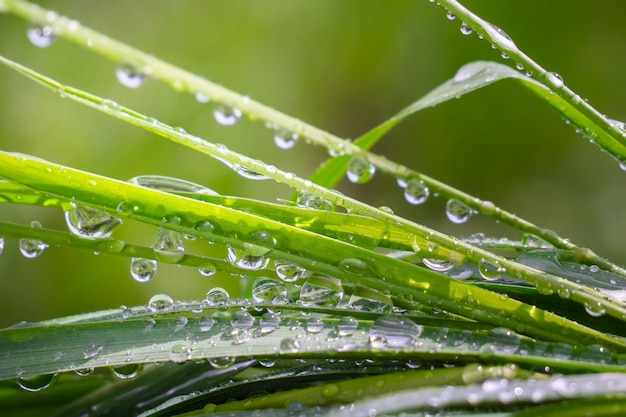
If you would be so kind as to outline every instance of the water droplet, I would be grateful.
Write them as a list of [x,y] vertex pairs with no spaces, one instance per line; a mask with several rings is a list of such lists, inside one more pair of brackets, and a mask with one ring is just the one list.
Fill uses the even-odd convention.
[[128,380],[133,379],[137,377],[142,373],[144,368],[142,364],[129,364],[125,365],[114,366],[110,368],[112,373],[117,377],[124,380]]
[[473,272],[471,268],[467,266],[463,265],[462,265],[455,267],[448,271],[447,270],[447,275],[451,278],[458,280],[464,280],[472,277],[473,276]]
[[588,314],[593,317],[600,317],[606,314],[606,309],[598,302],[594,304],[584,303],[584,308],[587,313]]
[[92,374],[95,369],[94,367],[90,368],[78,369],[74,371],[75,374],[81,377],[88,376]]
[[287,290],[282,281],[270,278],[260,277],[254,282],[252,290],[252,297],[255,302],[260,303],[272,303],[276,301],[283,302],[287,296]]
[[229,367],[233,365],[234,364],[236,359],[233,357],[224,356],[226,357],[214,358],[212,358],[208,361],[210,365],[217,369],[224,369]]
[[260,329],[261,334],[267,334],[272,332],[277,329],[280,323],[280,317],[274,313],[269,312],[264,314],[259,321]]
[[374,272],[367,263],[359,259],[355,258],[344,258],[338,262],[339,269],[352,274],[362,276],[373,276]]
[[376,319],[370,328],[369,337],[370,344],[372,349],[408,349],[416,343],[423,329],[423,327],[408,319],[391,316],[384,316]]
[[255,171],[238,164],[233,164],[227,163],[235,172],[244,178],[251,180],[265,180],[270,178],[266,176]]
[[146,330],[151,330],[154,326],[156,323],[156,322],[153,318],[149,317],[144,320],[144,326]]
[[309,193],[301,189],[298,193],[296,203],[300,207],[305,207],[313,209],[324,209],[324,202],[323,198]]
[[353,317],[345,316],[341,317],[337,325],[339,336],[343,337],[352,335],[356,331],[358,327],[358,320]]
[[274,136],[274,141],[277,147],[284,150],[290,149],[294,147],[299,137],[296,133],[283,129],[276,129]]
[[479,272],[483,279],[491,281],[497,280],[507,271],[497,260],[492,262],[483,258],[479,263]]
[[353,290],[348,302],[348,308],[352,310],[374,312],[389,312],[392,307],[392,302],[391,297],[377,290],[364,286],[358,285],[353,288]]
[[147,282],[151,280],[155,275],[157,271],[157,261],[152,259],[133,257],[130,264],[130,271],[132,278],[141,283]]
[[212,196],[218,195],[219,194],[209,188],[192,182],[176,178],[156,175],[141,175],[129,179],[128,182],[145,187],[154,189],[165,192],[171,193],[182,194],[180,195],[190,194]]
[[486,22],[483,27],[489,34],[492,37],[493,41],[501,47],[508,50],[517,51],[517,47],[509,35],[504,31],[500,28],[490,23]]
[[263,231],[256,231],[248,234],[244,239],[243,248],[239,249],[228,246],[228,260],[234,265],[242,269],[249,270],[257,270],[265,268],[269,263],[269,258],[264,256],[273,249],[276,242],[271,235]]
[[238,121],[242,114],[240,110],[226,105],[220,104],[214,110],[213,114],[215,119],[220,125],[225,126],[232,126]]
[[228,292],[224,288],[220,287],[213,287],[206,295],[205,300],[208,304],[213,306],[218,305],[223,305],[229,302],[230,296]]
[[208,316],[203,316],[199,319],[198,324],[201,332],[206,332],[210,331],[213,327],[215,322],[214,323],[214,319]]
[[558,74],[554,72],[546,72],[545,76],[548,84],[550,88],[558,89],[562,88],[564,84],[562,77]]
[[113,228],[122,223],[122,220],[117,217],[113,216],[106,212],[86,207],[79,207],[74,202],[70,210],[65,211],[65,219],[70,232],[82,238],[91,239],[105,239],[111,236]]
[[404,195],[407,202],[413,205],[418,205],[422,204],[428,200],[429,194],[429,188],[424,185],[423,181],[416,179],[412,179],[406,182],[406,186],[404,190]]
[[[48,245],[40,240],[34,239],[22,238],[19,242],[19,248],[22,255],[27,258],[35,258],[41,255]],[[41,228],[41,223],[37,221],[31,221],[31,228]]]
[[454,199],[449,199],[446,205],[446,214],[448,219],[452,222],[456,224],[461,224],[466,222],[472,216],[472,211],[470,207],[463,203],[459,201]]
[[210,262],[205,262],[207,263],[204,263],[198,267],[198,272],[203,276],[208,277],[213,275],[216,273],[217,269],[216,265]]
[[43,26],[37,25],[33,26],[27,30],[27,36],[30,42],[34,45],[40,48],[44,48],[48,47],[53,43],[56,38],[56,34],[51,26],[45,25]]
[[287,261],[279,260],[275,260],[274,264],[276,275],[282,280],[286,282],[294,282],[306,275],[306,269],[294,263]]
[[467,23],[463,22],[460,27],[460,30],[463,35],[469,35],[473,33],[473,29]]
[[167,263],[177,263],[184,257],[184,247],[181,233],[161,227],[159,227],[157,238],[153,246],[155,255],[158,260]]
[[455,265],[451,262],[447,260],[439,259],[431,258],[433,259],[426,258],[422,259],[423,264],[433,271],[442,272],[448,271],[452,269]]
[[4,238],[2,237],[0,237],[0,256],[3,252],[4,246]]
[[515,354],[519,349],[521,342],[521,338],[517,333],[505,328],[495,328],[490,332],[489,337],[490,342],[480,347],[480,351],[501,354]]
[[248,330],[253,326],[254,322],[254,318],[248,311],[244,310],[239,310],[234,313],[231,321],[231,325],[233,329],[244,330]]
[[188,318],[184,316],[178,316],[175,321],[175,325],[176,329],[182,329],[186,327],[188,323]]
[[198,91],[195,95],[195,98],[199,103],[204,104],[208,103],[211,100],[203,94],[199,92]]
[[313,317],[308,320],[306,324],[306,331],[309,333],[319,333],[323,331],[324,329],[324,323],[322,319],[317,317]]
[[135,89],[143,85],[146,79],[146,74],[129,64],[122,64],[116,71],[116,76],[118,80],[122,85],[126,87]]
[[292,338],[284,338],[281,342],[279,347],[281,352],[284,353],[297,353],[300,348],[300,343],[299,341]]
[[449,11],[448,11],[446,15],[447,19],[450,20],[454,20],[456,19],[456,15],[453,12]]
[[99,355],[103,348],[104,347],[93,343],[85,346],[83,350],[83,355],[85,359],[90,359],[95,357]]
[[313,306],[334,307],[340,302],[343,297],[343,288],[339,279],[327,276],[316,274],[306,280],[300,290],[300,301],[305,306]]
[[163,312],[171,310],[174,306],[174,302],[172,298],[168,295],[164,294],[156,294],[149,299],[148,306],[149,310],[153,312]]
[[353,183],[360,184],[368,182],[373,176],[376,170],[375,166],[369,163],[366,158],[362,157],[352,157],[349,162],[347,171],[346,175],[349,181]]
[[192,353],[192,348],[185,344],[174,344],[171,349],[169,355],[170,360],[177,363],[186,361],[191,359]]
[[35,392],[41,391],[49,387],[57,378],[59,374],[47,374],[33,377],[23,378],[18,378],[17,381],[18,386],[26,391]]

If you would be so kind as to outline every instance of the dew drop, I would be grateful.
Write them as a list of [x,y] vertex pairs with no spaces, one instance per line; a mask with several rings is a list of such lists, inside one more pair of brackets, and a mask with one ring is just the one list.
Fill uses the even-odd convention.
[[309,208],[314,209],[320,209],[318,210],[324,209],[325,203],[322,197],[311,194],[301,189],[298,193],[296,202],[297,206]]
[[232,126],[238,121],[242,114],[240,110],[223,104],[220,104],[214,109],[213,114],[215,119],[220,125],[225,126]]
[[65,211],[65,219],[70,232],[79,237],[87,239],[105,239],[110,237],[114,228],[123,222],[120,218],[113,216],[106,212],[86,207],[79,207],[73,202],[70,210]]
[[370,345],[372,349],[407,349],[413,346],[417,341],[423,329],[423,327],[408,319],[391,316],[384,316],[376,319],[370,328],[369,337]]
[[236,359],[233,357],[224,356],[226,357],[212,358],[208,360],[209,364],[214,367],[212,368],[219,369],[225,369],[233,365],[234,364]]
[[83,377],[88,376],[92,374],[95,368],[85,368],[83,369],[78,369],[74,371],[75,374],[81,377]]
[[173,308],[174,304],[173,298],[168,295],[164,294],[156,294],[150,298],[148,303],[148,307],[151,312],[164,312],[169,311]]
[[446,215],[448,219],[452,222],[456,224],[461,224],[467,222],[472,215],[472,211],[470,207],[463,203],[455,199],[449,199],[446,205]]
[[182,329],[186,327],[188,323],[188,318],[184,316],[178,316],[175,321],[175,325],[176,329]]
[[239,330],[249,330],[253,326],[254,322],[254,318],[248,311],[244,310],[237,310],[233,315],[231,322],[231,328]]
[[500,46],[506,49],[516,51],[517,47],[509,35],[505,31],[498,27],[490,23],[485,22],[483,28],[487,31],[494,41]]
[[47,25],[41,26],[42,25],[33,26],[27,30],[27,36],[30,42],[34,45],[40,48],[44,48],[49,47],[53,43],[56,38],[56,35],[52,27]]
[[606,310],[599,302],[592,305],[593,304],[586,303],[584,304],[584,308],[587,314],[588,314],[592,317],[600,317],[606,314]]
[[103,348],[104,347],[93,343],[85,346],[83,350],[83,355],[85,359],[90,359],[95,357],[99,355],[99,354]]
[[269,178],[265,175],[259,173],[255,171],[238,164],[233,164],[235,165],[230,165],[233,170],[238,174],[244,178],[251,180],[265,180]]
[[132,257],[130,265],[130,271],[132,278],[141,283],[147,282],[151,280],[155,275],[157,271],[157,261],[152,259],[143,258],[137,257]]
[[353,183],[360,184],[368,182],[373,176],[376,170],[375,166],[371,164],[364,158],[355,156],[350,159],[346,175],[349,181]]
[[343,337],[352,335],[356,331],[358,327],[358,321],[354,317],[346,316],[340,318],[339,322],[337,324],[337,328],[339,336]]
[[283,129],[276,129],[274,136],[274,141],[277,147],[284,150],[290,149],[294,147],[299,137],[296,133]]
[[[48,245],[40,240],[34,239],[23,238],[19,240],[19,249],[22,255],[26,258],[35,258],[41,255]],[[36,229],[41,227],[41,223],[37,221],[31,221],[31,227]]]
[[360,276],[372,276],[374,275],[373,271],[367,263],[359,259],[355,258],[344,258],[338,262],[338,267],[342,270],[349,273]]
[[277,301],[281,302],[287,298],[287,290],[282,281],[270,278],[260,277],[254,283],[252,289],[252,297],[255,302],[260,303],[273,303]]
[[33,377],[25,378],[18,378],[17,381],[18,386],[23,389],[30,392],[36,392],[41,391],[49,387],[57,378],[59,374],[47,374]]
[[209,103],[210,99],[203,94],[199,92],[198,91],[195,95],[195,98],[199,103],[204,104]]
[[184,256],[184,247],[181,233],[161,227],[158,230],[157,238],[153,246],[154,252],[157,260],[167,263],[178,263]]
[[188,181],[176,178],[156,175],[141,175],[129,179],[128,182],[145,187],[154,189],[165,192],[185,195],[186,194],[191,194],[211,196],[215,196],[219,194],[207,187]]
[[392,305],[392,301],[390,296],[368,287],[357,285],[353,289],[348,302],[348,308],[352,310],[382,313],[391,311]]
[[191,347],[185,344],[174,344],[170,350],[169,357],[171,361],[179,363],[191,359],[192,351]]
[[143,85],[146,79],[146,74],[129,64],[122,64],[116,71],[116,76],[119,82],[125,87],[134,89],[138,88]]
[[558,89],[562,88],[564,84],[562,77],[558,74],[554,72],[546,72],[545,76],[548,83],[551,88]]
[[463,22],[460,27],[460,30],[463,35],[469,35],[473,33],[473,29],[467,23]]
[[328,307],[334,307],[340,302],[343,297],[343,288],[339,279],[327,276],[316,274],[306,280],[300,289],[300,302],[305,306],[309,306],[313,307],[317,306]]
[[204,263],[198,267],[198,272],[203,276],[208,277],[213,275],[216,273],[217,269],[216,265],[210,262],[205,262],[207,263]]
[[309,319],[306,324],[306,330],[308,333],[312,333],[314,334],[322,332],[324,329],[324,323],[322,319],[317,317],[316,317]]
[[431,258],[422,259],[423,264],[433,271],[442,272],[448,271],[452,269],[455,265],[451,262],[447,260]]
[[479,263],[479,272],[482,278],[486,280],[491,281],[498,280],[506,270],[497,260],[492,262],[483,258]]
[[424,185],[423,181],[416,179],[412,179],[406,182],[406,186],[404,190],[404,196],[407,202],[413,205],[418,205],[422,204],[428,200],[429,194],[429,188]]
[[151,330],[154,326],[156,323],[154,319],[150,317],[149,317],[144,320],[144,328],[147,330]]
[[229,261],[234,265],[245,270],[259,270],[265,268],[269,263],[269,258],[264,256],[273,249],[276,242],[271,235],[263,231],[256,231],[248,234],[244,240],[242,249],[231,247],[227,248]]
[[278,278],[286,282],[294,282],[306,275],[306,269],[299,265],[288,261],[279,260],[275,260],[274,263],[275,271]]
[[0,256],[3,252],[4,248],[4,238],[2,237],[0,237]]
[[198,324],[201,332],[206,332],[210,331],[213,327],[215,322],[214,323],[214,319],[208,316],[203,316],[199,319]]
[[230,299],[230,295],[224,288],[220,287],[215,287],[210,289],[206,295],[205,300],[209,305],[213,306],[220,305],[224,305],[228,303]]
[[117,378],[125,380],[129,380],[133,379],[137,377],[142,373],[144,368],[142,364],[136,364],[131,364],[115,366],[111,367],[111,371]]
[[451,11],[447,12],[446,16],[448,20],[454,20],[456,19],[456,15],[452,12]]
[[299,341],[292,338],[284,338],[281,342],[279,347],[281,352],[284,353],[297,353],[300,348],[300,343]]
[[263,314],[259,322],[261,334],[268,334],[272,332],[277,329],[280,323],[280,317],[274,313],[270,312]]

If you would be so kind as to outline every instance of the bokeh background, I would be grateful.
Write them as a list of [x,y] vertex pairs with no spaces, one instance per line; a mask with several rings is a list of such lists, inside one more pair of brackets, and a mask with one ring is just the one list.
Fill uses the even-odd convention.
[[[214,0],[201,2],[190,0],[114,0],[105,2],[59,0],[40,3],[86,25],[344,138],[359,136],[454,75],[459,66],[474,60],[503,60],[477,36],[461,36],[458,20],[448,21],[443,10],[426,0]],[[414,116],[387,135],[374,151],[496,204],[588,247],[622,265],[626,264],[626,176],[617,163],[567,126],[557,114],[514,81],[505,81]],[[246,181],[218,162],[60,97],[4,67],[0,67],[0,149],[35,155],[48,160],[124,180],[140,174],[170,175],[207,185],[220,193],[274,201],[289,197],[292,191],[269,182]],[[569,86],[611,118],[626,120],[626,49],[625,1],[590,2],[581,0],[466,0],[463,4],[505,30],[524,51],[549,70],[559,72]],[[0,328],[22,320],[34,321],[99,309],[146,303],[152,294],[163,291],[178,299],[200,299],[216,284],[235,292],[241,282],[233,277],[203,277],[194,269],[161,264],[155,279],[142,285],[129,277],[129,259],[51,247],[36,259],[21,258],[16,239],[7,239],[0,260]],[[213,121],[211,104],[198,104],[190,94],[177,92],[153,79],[136,91],[120,86],[114,75],[116,64],[60,38],[47,50],[30,45],[25,34],[30,24],[12,15],[0,14],[0,54],[65,83],[107,97],[165,122],[306,177],[328,156],[325,150],[300,143],[287,152],[274,147],[271,132],[261,124],[242,120],[234,127],[222,127]],[[445,219],[443,199],[431,198],[424,206],[408,206],[393,178],[379,173],[364,186],[342,182],[337,189],[376,206],[387,205],[400,214],[440,230],[462,236],[481,231],[492,236],[520,237],[512,230],[475,215],[465,226],[453,225]],[[38,220],[48,227],[65,228],[61,211],[5,205],[0,206],[0,219],[25,223]],[[127,222],[115,231],[117,238],[150,245],[157,231]]]

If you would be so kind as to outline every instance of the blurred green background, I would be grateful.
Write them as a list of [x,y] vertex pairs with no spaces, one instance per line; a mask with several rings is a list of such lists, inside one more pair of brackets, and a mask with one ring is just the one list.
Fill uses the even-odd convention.
[[[342,137],[355,138],[454,75],[459,66],[474,60],[501,60],[498,54],[475,36],[461,36],[458,20],[448,21],[443,10],[426,0],[240,0],[216,1],[115,0],[106,2],[58,0],[40,3],[97,30]],[[549,108],[515,82],[507,81],[420,113],[393,130],[373,151],[497,204],[624,265],[626,261],[623,245],[626,226],[626,175],[612,159],[573,131]],[[169,175],[204,184],[221,193],[275,201],[290,196],[290,189],[267,182],[246,181],[218,162],[65,99],[0,66],[0,147],[4,150],[31,154],[48,160],[124,180],[140,174]],[[520,48],[546,68],[561,74],[567,84],[611,118],[625,120],[626,2],[591,2],[579,0],[467,0],[463,4],[507,31]],[[50,247],[37,259],[21,258],[15,239],[7,239],[0,261],[0,328],[22,320],[33,321],[99,309],[145,303],[153,293],[165,292],[178,299],[200,299],[217,283],[235,291],[240,282],[236,277],[202,277],[196,270],[163,264],[153,281],[142,285],[129,277],[129,259]],[[152,80],[136,91],[120,86],[114,74],[117,65],[61,38],[46,50],[31,45],[24,34],[30,24],[14,16],[0,14],[0,54],[63,82],[114,100],[195,134],[306,177],[328,156],[325,150],[300,143],[287,152],[274,147],[271,132],[261,124],[242,120],[234,127],[219,126],[212,118],[212,104],[198,104],[190,94],[173,92],[168,86]],[[408,206],[394,178],[378,173],[370,183],[357,186],[344,181],[337,188],[374,206],[387,205],[400,214],[440,230],[462,236],[481,231],[489,235],[518,237],[516,232],[476,215],[465,226],[453,225],[445,219],[443,199],[431,198],[424,206]],[[48,227],[65,228],[61,211],[2,205],[1,219],[27,223],[36,218]],[[157,231],[127,222],[115,232],[119,239],[150,245]]]

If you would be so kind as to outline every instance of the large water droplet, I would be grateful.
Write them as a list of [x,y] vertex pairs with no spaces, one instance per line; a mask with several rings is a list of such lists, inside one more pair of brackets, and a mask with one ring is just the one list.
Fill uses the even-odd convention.
[[215,119],[220,125],[227,126],[232,126],[238,121],[242,114],[240,110],[226,105],[220,104],[214,110],[213,114]]
[[407,202],[413,205],[418,205],[422,204],[428,200],[429,194],[429,189],[421,180],[417,179],[412,179],[406,182],[406,186],[404,190],[404,195]]
[[283,129],[276,129],[274,136],[274,141],[276,145],[281,149],[285,150],[290,149],[294,147],[299,137],[296,133]]
[[3,252],[4,246],[4,238],[2,237],[0,237],[0,256]]
[[280,318],[277,314],[270,312],[263,314],[259,322],[260,328],[260,332],[263,334],[267,334],[272,332],[277,329],[280,323]]
[[483,258],[479,263],[479,272],[482,277],[486,280],[491,280],[489,281],[497,280],[507,271],[502,265],[500,265],[499,261],[490,261]]
[[171,310],[174,306],[174,302],[172,298],[168,295],[164,294],[156,294],[149,299],[148,306],[149,310],[153,312],[163,312]]
[[203,276],[208,277],[213,275],[216,273],[217,269],[216,265],[210,262],[208,262],[201,264],[198,268],[198,272]]
[[288,261],[279,260],[275,260],[274,264],[276,275],[282,280],[286,282],[293,282],[298,280],[306,275],[306,269],[299,265]]
[[86,207],[79,207],[72,203],[72,209],[65,211],[65,219],[69,229],[72,233],[80,237],[88,239],[105,239],[111,236],[113,228],[122,223],[120,218],[113,216],[106,212]]
[[362,276],[373,276],[374,273],[370,266],[365,262],[359,259],[355,258],[344,258],[338,262],[339,269],[352,274]]
[[593,317],[600,317],[606,314],[606,309],[599,303],[592,304],[588,303],[584,303],[584,308],[587,313],[588,314]]
[[463,35],[469,35],[473,33],[473,30],[467,23],[463,22],[460,27],[460,30]]
[[452,269],[455,265],[451,262],[447,260],[439,259],[431,258],[433,259],[426,258],[422,259],[423,264],[433,271],[442,272],[448,271]]
[[231,322],[231,327],[235,329],[244,330],[248,330],[253,326],[254,322],[254,318],[248,311],[244,310],[237,310],[233,315]]
[[226,356],[224,357],[216,358],[212,358],[208,361],[210,365],[217,369],[223,369],[227,368],[231,366],[235,363],[236,359],[235,357],[230,357]]
[[408,349],[416,343],[423,329],[423,327],[408,319],[391,316],[383,316],[375,320],[370,330],[369,335],[370,345],[372,349]]
[[273,237],[266,232],[262,231],[256,231],[250,233],[244,238],[243,249],[228,247],[228,257],[230,262],[234,265],[242,269],[249,270],[257,270],[265,268],[269,264],[269,259],[265,255],[273,249],[275,244]]
[[47,374],[33,377],[25,378],[18,378],[17,383],[19,387],[27,391],[34,392],[42,391],[50,386],[57,378],[59,374]]
[[157,261],[152,259],[133,257],[130,264],[130,271],[132,278],[141,283],[147,282],[151,280],[155,275],[157,271]]
[[279,347],[281,352],[286,353],[297,353],[300,348],[300,343],[299,341],[292,338],[284,338],[281,342]]
[[224,288],[220,287],[215,287],[210,289],[206,295],[205,300],[208,304],[213,306],[218,305],[223,305],[229,302],[230,296],[228,292]]
[[348,302],[348,308],[352,310],[374,312],[389,312],[392,307],[392,302],[391,297],[377,290],[372,289],[368,287],[358,285],[353,288],[353,290]]
[[466,222],[472,216],[472,211],[470,207],[463,203],[459,201],[454,199],[449,199],[446,205],[446,215],[448,219],[452,222],[456,224],[461,224]]
[[[27,258],[35,258],[41,255],[48,245],[40,240],[36,239],[22,238],[19,242],[19,248],[22,255]],[[37,221],[31,221],[31,228],[41,228],[41,223]]]
[[296,203],[299,207],[303,207],[322,210],[326,209],[332,208],[332,204],[328,204],[323,198],[307,192],[301,189],[298,193]]
[[505,49],[513,51],[517,51],[517,47],[509,35],[505,31],[498,27],[490,23],[486,22],[483,27],[489,34],[492,38],[494,42]]
[[339,322],[337,324],[337,328],[339,336],[343,337],[352,335],[356,331],[358,327],[358,321],[354,317],[346,316],[340,318]]
[[51,26],[44,25],[44,26],[37,25],[33,26],[27,30],[27,36],[30,42],[34,45],[41,48],[45,48],[49,46],[53,43],[56,38],[56,34]]
[[265,180],[270,178],[266,176],[255,171],[238,164],[235,164],[230,167],[235,171],[235,172],[244,178],[252,180]]
[[144,368],[142,364],[134,363],[136,364],[131,364],[115,366],[111,367],[111,371],[116,377],[124,380],[128,380],[133,379],[137,377],[142,373]]
[[351,158],[348,165],[348,169],[346,175],[350,182],[360,184],[368,182],[373,176],[376,170],[375,166],[369,163],[366,158],[362,157],[355,157],[357,156]]
[[170,360],[177,363],[183,362],[191,359],[192,353],[192,349],[189,345],[183,344],[176,344],[171,347],[169,355]]
[[215,322],[214,323],[214,319],[208,316],[203,316],[199,319],[198,324],[199,327],[201,332],[206,332],[210,331],[213,327]]
[[166,192],[180,194],[184,195],[189,194],[212,196],[219,195],[214,191],[204,186],[188,181],[172,177],[153,175],[142,175],[131,178],[127,181],[130,183]]
[[145,82],[146,78],[146,74],[129,64],[122,64],[116,71],[116,76],[118,80],[122,85],[126,87],[135,89],[141,86]]
[[300,290],[300,300],[303,305],[308,306],[313,306],[334,307],[340,302],[343,297],[343,288],[339,279],[332,277],[315,274],[306,280]]
[[306,331],[309,333],[319,333],[323,331],[325,326],[323,320],[320,318],[316,317],[312,317],[307,321],[306,326]]
[[155,255],[159,261],[170,263],[177,263],[184,257],[184,247],[181,233],[161,227],[159,227],[157,238],[153,246]]
[[254,282],[252,290],[252,297],[255,302],[260,303],[276,303],[274,302],[282,303],[286,302],[287,292],[287,288],[284,286],[282,281],[270,278],[260,277]]
[[104,347],[93,343],[86,345],[83,350],[83,357],[86,359],[90,359],[95,357],[99,355],[103,348]]
[[545,73],[547,82],[551,88],[558,89],[562,88],[564,84],[562,77],[558,74],[554,72],[547,72],[546,75]]

